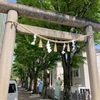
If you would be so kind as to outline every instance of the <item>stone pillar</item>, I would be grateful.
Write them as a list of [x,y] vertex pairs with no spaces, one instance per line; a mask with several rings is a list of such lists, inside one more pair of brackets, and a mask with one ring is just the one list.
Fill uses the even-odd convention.
[[87,26],[85,30],[85,32],[87,35],[91,35],[91,36],[87,38],[87,46],[86,44],[87,53],[88,67],[89,71],[90,83],[91,92],[92,100],[100,100],[100,94],[99,89],[100,91],[99,84],[99,77],[97,65],[96,56],[95,48],[94,43],[93,33],[92,26]]
[[[11,72],[12,62],[14,47],[15,40],[16,34],[16,29],[15,25],[9,22],[7,24],[6,22],[5,31],[3,43],[2,50],[0,58],[0,100],[7,100],[8,90],[9,83]],[[13,21],[11,20],[16,21],[17,21],[18,17],[18,15],[16,11],[12,10],[11,10],[9,11],[8,12],[7,21]]]

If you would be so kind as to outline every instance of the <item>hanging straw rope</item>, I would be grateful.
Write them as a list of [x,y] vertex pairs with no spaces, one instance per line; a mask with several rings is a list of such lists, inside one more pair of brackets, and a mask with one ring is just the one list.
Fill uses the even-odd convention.
[[[31,33],[44,40],[49,41],[55,43],[68,43],[72,42],[72,40],[68,41],[60,41],[49,39],[40,35],[36,34],[35,33],[31,31],[27,28],[17,22],[13,21],[8,21],[5,23],[12,23],[12,24],[21,26],[21,27]],[[85,35],[81,37],[74,40],[75,41],[79,40],[86,37],[91,36],[89,35]]]

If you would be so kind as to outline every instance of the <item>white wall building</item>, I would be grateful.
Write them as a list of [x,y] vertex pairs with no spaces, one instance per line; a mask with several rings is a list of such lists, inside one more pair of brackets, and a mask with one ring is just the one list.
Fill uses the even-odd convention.
[[57,68],[56,66],[53,70],[52,68],[52,79],[51,77],[52,81],[52,85],[51,83],[52,87],[55,87],[55,83],[59,76],[60,77],[62,81],[63,79],[63,71],[62,62],[57,62]]
[[99,79],[100,77],[100,49],[97,49],[96,51],[97,63],[99,75]]
[[[78,88],[90,89],[90,86],[89,75],[87,62],[87,58],[86,58],[85,63],[82,65],[80,65],[79,69],[75,71],[73,69],[73,82],[72,91],[75,92],[73,91],[80,89]],[[82,53],[83,56],[86,57],[86,54],[87,53]],[[76,71],[77,74],[75,74]]]
[[[73,69],[73,81],[72,92],[74,92],[74,91],[79,89],[80,87],[86,89],[90,89],[90,87],[89,74],[88,69],[87,58],[85,62],[82,66],[81,64],[79,69]],[[52,86],[54,87],[55,86],[55,82],[58,77],[61,77],[61,80],[63,80],[63,69],[62,64],[63,63],[59,62],[57,63],[57,67],[52,70]],[[100,76],[100,50],[96,50],[97,62],[98,69],[99,73],[99,78]],[[81,54],[85,57],[86,57],[86,53]]]
[[1,55],[1,50],[2,46],[3,38],[5,26],[6,16],[5,14],[0,13],[0,53]]

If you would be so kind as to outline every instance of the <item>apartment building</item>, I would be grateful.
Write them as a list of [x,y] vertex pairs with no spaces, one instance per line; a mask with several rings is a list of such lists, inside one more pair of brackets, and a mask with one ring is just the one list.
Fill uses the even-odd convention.
[[4,14],[0,13],[0,53],[1,55],[1,51],[3,40],[4,32],[6,19],[6,14]]

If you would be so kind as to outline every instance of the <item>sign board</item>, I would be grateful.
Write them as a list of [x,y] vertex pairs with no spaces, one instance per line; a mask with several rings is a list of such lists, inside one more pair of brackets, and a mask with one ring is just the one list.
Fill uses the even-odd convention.
[[60,100],[60,94],[61,86],[60,88],[61,82],[60,80],[57,80],[55,84],[55,98],[59,100]]

